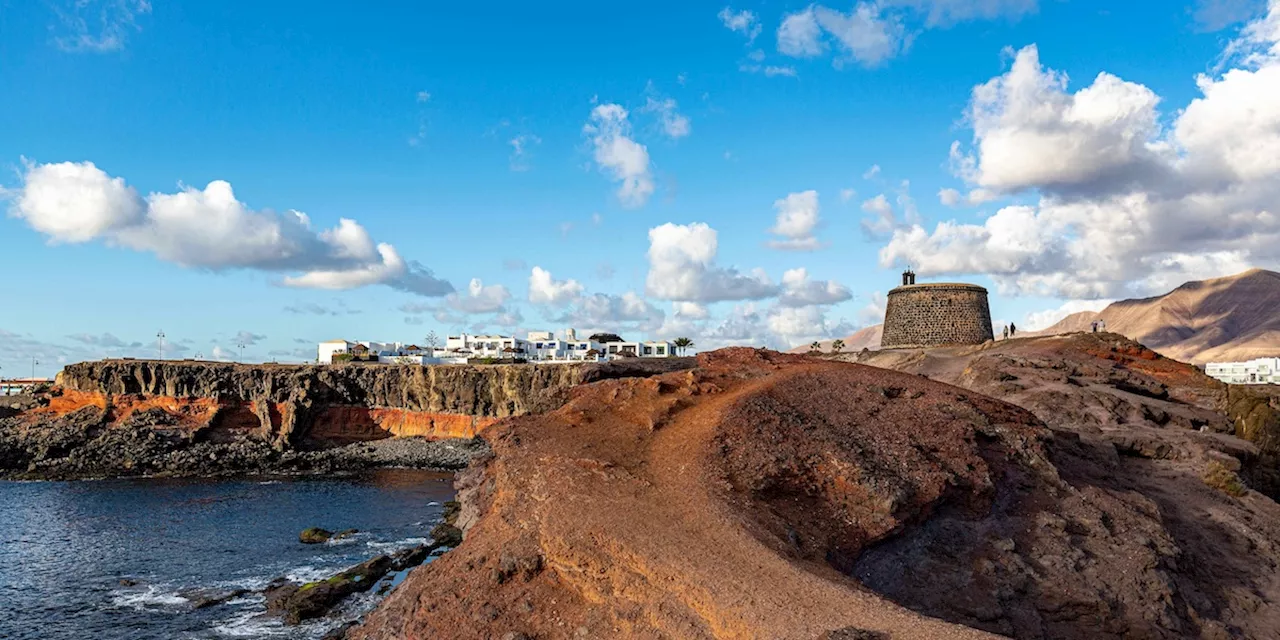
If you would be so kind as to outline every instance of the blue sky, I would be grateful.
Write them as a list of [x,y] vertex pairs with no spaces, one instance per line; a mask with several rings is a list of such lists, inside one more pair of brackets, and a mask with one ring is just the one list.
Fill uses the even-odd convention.
[[[634,336],[692,336],[702,348],[736,343],[786,347],[846,334],[876,320],[879,302],[908,262],[927,280],[967,279],[991,287],[994,316],[1026,325],[1115,298],[1156,293],[1189,279],[1273,264],[1272,165],[1255,166],[1210,143],[1219,108],[1196,78],[1229,90],[1271,78],[1280,11],[1263,0],[1121,3],[1081,0],[885,0],[879,3],[652,2],[641,10],[584,3],[392,4],[374,11],[336,2],[182,3],[161,0],[0,0],[0,184],[5,188],[0,243],[6,273],[0,315],[0,375],[54,372],[64,361],[108,355],[147,355],[162,328],[175,355],[249,359],[303,360],[318,340],[337,338],[419,341],[429,332],[608,329]],[[1259,102],[1238,128],[1265,153],[1275,139],[1280,101],[1254,91]],[[1207,186],[1189,195],[1169,185],[1201,181]],[[355,222],[347,235],[326,233],[344,218]],[[1212,212],[1187,204],[1222,197]],[[551,273],[533,287],[534,266]]]

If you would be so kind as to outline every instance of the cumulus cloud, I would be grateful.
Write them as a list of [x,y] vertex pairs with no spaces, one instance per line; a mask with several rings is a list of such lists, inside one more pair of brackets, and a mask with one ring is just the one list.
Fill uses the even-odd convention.
[[1071,94],[1066,75],[1043,67],[1034,45],[1018,51],[1008,72],[975,88],[968,114],[974,132],[973,151],[956,150],[956,171],[976,187],[1006,194],[1033,191],[1041,196],[1035,205],[1004,207],[978,225],[943,221],[931,232],[918,225],[896,231],[880,255],[882,265],[909,263],[922,275],[989,273],[1002,292],[1039,294],[1071,299],[1110,298],[1149,294],[1189,279],[1226,275],[1252,266],[1275,266],[1280,235],[1280,45],[1280,0],[1272,0],[1267,16],[1249,24],[1223,54],[1232,67],[1220,73],[1195,78],[1201,95],[1167,118],[1157,110],[1161,98],[1145,87],[1102,72],[1087,86]]
[[939,200],[943,205],[950,207],[974,207],[992,201],[998,198],[996,194],[986,189],[978,188],[972,189],[967,193],[963,193],[956,189],[950,188],[945,188],[940,190],[938,194]]
[[818,4],[786,16],[780,25],[777,36],[779,52],[794,57],[816,57],[833,48],[836,52],[833,63],[838,67],[852,61],[867,66],[875,66],[905,50],[910,44],[906,29],[898,15],[884,14],[876,3],[859,2],[848,14]]
[[780,237],[769,242],[769,246],[775,249],[797,251],[811,251],[820,248],[821,244],[814,234],[815,230],[819,223],[819,195],[817,191],[810,190],[802,192],[792,193],[785,197],[774,202],[774,207],[777,212],[776,224],[769,232]]
[[732,31],[740,33],[747,38],[749,43],[754,41],[759,35],[762,28],[756,15],[751,10],[733,11],[730,7],[726,6],[719,12],[718,16],[724,26]]
[[281,282],[288,286],[344,290],[378,283],[433,297],[452,291],[452,286],[416,263],[407,263],[391,244],[375,244],[365,229],[354,220],[342,219],[336,227],[315,232],[306,214],[291,210],[284,213],[253,210],[236,198],[230,183],[215,180],[202,189],[183,185],[177,193],[152,193],[144,197],[118,177],[112,177],[90,162],[42,164],[26,162],[22,186],[7,193],[12,198],[9,213],[48,237],[51,243],[81,243],[98,240],[113,246],[152,253],[162,260],[183,266],[213,270],[248,269],[287,274]]
[[756,303],[748,302],[736,306],[715,323],[698,333],[693,334],[700,349],[708,350],[731,346],[747,346],[786,349],[824,339],[846,335],[854,329],[846,322],[829,320],[824,307],[786,307],[778,306],[762,309]]
[[504,285],[484,285],[481,279],[473,278],[470,282],[466,292],[457,292],[449,294],[444,298],[444,305],[450,309],[461,313],[468,314],[499,313],[504,311],[504,305],[511,297],[510,291]]
[[621,295],[603,294],[599,293],[579,298],[576,304],[556,321],[577,327],[587,334],[598,332],[634,332],[645,333],[655,331],[664,324],[665,313],[636,293],[630,291]]
[[556,281],[550,272],[535,266],[532,270],[529,279],[529,301],[535,304],[563,305],[572,302],[582,295],[584,288],[581,284],[574,280]]
[[649,296],[664,300],[705,303],[718,301],[763,299],[776,295],[780,289],[761,271],[746,275],[733,268],[720,267],[714,263],[718,247],[717,232],[703,222],[686,225],[667,223],[649,230],[650,247],[648,252],[649,270],[646,282],[646,291]]
[[137,349],[143,346],[141,342],[128,342],[124,341],[110,333],[104,333],[99,335],[87,334],[81,334],[68,335],[67,337],[83,344],[94,347],[98,347],[109,350],[120,349]]
[[137,21],[138,17],[151,13],[151,0],[62,0],[55,4],[50,3],[61,22],[61,27],[54,28],[54,44],[64,51],[106,53],[123,49],[131,32],[142,30]]
[[655,189],[647,148],[633,139],[627,110],[618,104],[599,104],[593,108],[589,122],[583,127],[584,134],[590,141],[593,147],[593,157],[600,170],[621,184],[618,189],[617,196],[622,205],[629,208],[637,208],[645,205]]
[[830,305],[852,299],[852,294],[847,287],[834,281],[822,281],[810,280],[806,268],[797,268],[785,272],[782,278],[782,291],[777,302],[779,306],[792,308],[810,306]]

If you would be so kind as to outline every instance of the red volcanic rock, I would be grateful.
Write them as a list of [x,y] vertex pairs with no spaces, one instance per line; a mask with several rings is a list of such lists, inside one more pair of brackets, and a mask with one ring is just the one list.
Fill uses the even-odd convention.
[[[501,421],[491,429],[494,456],[463,478],[465,542],[442,558],[415,571],[351,638],[961,638],[993,632],[1023,638],[1086,638],[1263,637],[1280,625],[1276,578],[1280,509],[1257,492],[1233,499],[1188,473],[1148,467],[1149,459],[1122,457],[1113,446],[1050,430],[1026,410],[918,376],[801,356],[734,348],[702,355],[697,370],[578,387],[564,407],[551,413]],[[1229,526],[1206,525],[1199,510],[1213,509]]]

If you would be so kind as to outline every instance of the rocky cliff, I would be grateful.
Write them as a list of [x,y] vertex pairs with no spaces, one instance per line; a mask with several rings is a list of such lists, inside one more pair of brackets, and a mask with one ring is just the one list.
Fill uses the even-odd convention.
[[217,473],[327,471],[384,465],[459,468],[486,445],[472,440],[500,419],[551,410],[563,403],[569,389],[581,382],[649,374],[692,366],[688,359],[668,359],[579,365],[401,366],[358,365],[332,366],[247,365],[221,363],[119,360],[74,364],[61,371],[52,390],[16,403],[7,399],[0,405],[0,478],[69,478],[132,475],[205,475]]
[[564,391],[582,381],[590,369],[585,365],[551,365],[437,366],[419,367],[352,365],[341,366],[247,365],[220,363],[113,360],[72,364],[59,373],[56,383],[65,392],[51,404],[50,412],[66,413],[91,404],[107,410],[119,420],[137,411],[157,409],[178,417],[190,427],[215,432],[254,430],[281,447],[341,443],[395,436],[422,436],[434,438],[473,437],[497,419],[555,408]]

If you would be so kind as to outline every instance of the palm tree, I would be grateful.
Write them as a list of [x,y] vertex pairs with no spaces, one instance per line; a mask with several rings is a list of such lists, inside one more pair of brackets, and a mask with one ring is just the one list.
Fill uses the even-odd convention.
[[810,353],[819,353],[821,350],[821,343],[818,341],[814,341],[810,346]]
[[840,353],[844,348],[845,344],[842,339],[837,339],[832,342],[831,348],[831,353],[836,354]]
[[684,355],[687,349],[695,345],[694,341],[687,337],[680,337],[673,340],[673,345],[678,349],[680,354]]

